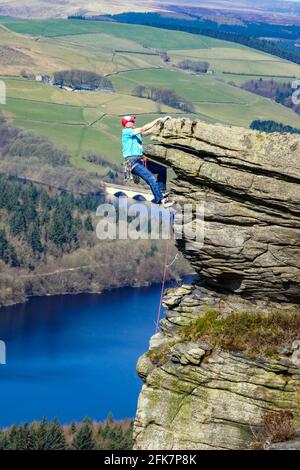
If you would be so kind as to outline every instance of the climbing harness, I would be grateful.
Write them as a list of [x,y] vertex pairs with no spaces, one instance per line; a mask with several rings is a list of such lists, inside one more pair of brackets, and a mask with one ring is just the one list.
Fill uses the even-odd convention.
[[139,184],[140,182],[140,178],[139,176],[132,173],[132,166],[131,162],[127,161],[126,160],[123,164],[124,174],[124,184],[128,184],[126,183],[131,180],[136,184]]
[[[132,172],[133,168],[132,163],[129,161],[125,161],[123,162],[124,176],[124,184],[128,184],[126,183],[131,180],[132,181],[136,184],[139,184],[140,182],[140,177]],[[144,166],[147,167],[147,159],[144,155],[142,158],[142,159]]]
[[132,166],[130,162],[128,161],[124,161],[123,165],[124,175],[124,183],[125,185],[128,181],[133,179],[132,170]]

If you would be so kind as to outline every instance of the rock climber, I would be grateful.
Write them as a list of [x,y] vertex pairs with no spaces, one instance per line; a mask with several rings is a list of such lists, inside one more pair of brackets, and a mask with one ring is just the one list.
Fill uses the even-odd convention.
[[[160,204],[165,208],[170,208],[174,203],[174,201],[169,201],[166,191],[167,171],[166,167],[163,166],[149,160],[144,157],[143,152],[142,136],[150,135],[153,131],[156,124],[160,122],[164,122],[171,117],[159,118],[141,127],[135,127],[136,117],[134,116],[125,116],[122,120],[123,131],[122,132],[122,152],[126,165],[129,165],[131,173],[143,179],[151,188],[154,198],[153,203]],[[157,174],[157,178],[153,175]]]

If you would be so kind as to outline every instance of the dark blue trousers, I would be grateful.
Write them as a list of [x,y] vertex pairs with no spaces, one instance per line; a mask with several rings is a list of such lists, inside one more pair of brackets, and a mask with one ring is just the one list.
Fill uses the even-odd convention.
[[[145,166],[142,160],[134,164],[134,168],[132,169],[132,173],[137,175],[147,183],[150,187],[154,196],[154,202],[158,204],[164,197],[162,193],[166,188],[166,183],[167,171],[165,167],[156,163],[151,161],[147,161],[147,166]],[[157,180],[154,175],[157,174]]]

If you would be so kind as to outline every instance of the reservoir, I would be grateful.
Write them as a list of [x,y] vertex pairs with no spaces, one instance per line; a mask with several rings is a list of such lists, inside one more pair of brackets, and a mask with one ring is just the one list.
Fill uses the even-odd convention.
[[142,384],[136,373],[136,364],[138,357],[148,349],[149,339],[154,333],[161,285],[155,285],[145,288],[125,288],[112,290],[101,294],[87,294],[33,298],[26,303],[0,309],[0,339],[6,343],[7,365],[0,365],[0,427],[39,420],[44,416],[48,419],[57,418],[63,423],[82,420],[86,416],[99,421],[105,419],[110,411],[115,419],[131,418],[135,416],[138,395]]

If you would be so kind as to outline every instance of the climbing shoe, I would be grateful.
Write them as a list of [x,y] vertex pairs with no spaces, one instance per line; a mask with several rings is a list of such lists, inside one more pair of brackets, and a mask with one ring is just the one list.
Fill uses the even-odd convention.
[[169,201],[168,198],[164,198],[161,202],[161,205],[165,208],[167,209],[168,208],[172,207],[175,203],[175,201]]

